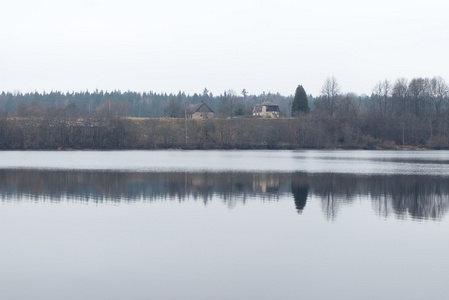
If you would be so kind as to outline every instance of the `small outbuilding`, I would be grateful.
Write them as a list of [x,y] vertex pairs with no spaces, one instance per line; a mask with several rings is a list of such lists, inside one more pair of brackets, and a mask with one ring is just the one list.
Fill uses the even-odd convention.
[[280,110],[278,105],[268,101],[255,105],[253,109],[253,116],[257,117],[266,118],[279,118],[279,114]]
[[214,112],[206,103],[202,102],[194,105],[191,105],[188,110],[188,117],[192,119],[212,119],[214,116]]

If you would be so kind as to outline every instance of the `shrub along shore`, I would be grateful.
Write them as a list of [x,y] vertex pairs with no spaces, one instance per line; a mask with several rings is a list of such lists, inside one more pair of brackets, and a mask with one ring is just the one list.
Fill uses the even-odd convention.
[[4,117],[0,118],[0,149],[9,150],[97,149],[102,150],[125,149],[332,149],[336,148],[347,149],[448,149],[448,139],[444,134],[447,124],[432,124],[407,121],[369,119],[320,118],[308,115],[304,115],[297,118],[263,119],[250,118],[198,120],[146,118],[86,118],[72,117],[50,118],[30,118]]

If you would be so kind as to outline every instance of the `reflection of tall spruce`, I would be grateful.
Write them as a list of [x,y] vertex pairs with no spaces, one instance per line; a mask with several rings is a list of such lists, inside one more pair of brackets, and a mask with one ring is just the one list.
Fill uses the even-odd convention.
[[296,173],[292,175],[291,184],[291,188],[294,198],[295,204],[296,210],[297,208],[298,213],[302,213],[302,212],[305,207],[307,200],[309,189],[309,187],[307,177],[301,176],[300,175]]
[[213,197],[217,197],[230,207],[239,202],[245,203],[249,199],[262,199],[267,200],[292,199],[296,209],[300,214],[311,199],[319,199],[324,214],[330,219],[336,218],[339,212],[346,204],[361,198],[370,199],[374,210],[379,216],[405,218],[409,216],[413,218],[440,219],[449,211],[449,178],[444,177],[419,175],[363,176],[336,174],[316,174],[296,173],[292,174],[276,173],[139,173],[128,172],[21,170],[0,170],[0,198],[4,201],[15,201],[29,197],[38,201],[58,201],[62,199],[100,203],[109,201],[120,202],[174,200],[178,201],[199,200],[207,204]]

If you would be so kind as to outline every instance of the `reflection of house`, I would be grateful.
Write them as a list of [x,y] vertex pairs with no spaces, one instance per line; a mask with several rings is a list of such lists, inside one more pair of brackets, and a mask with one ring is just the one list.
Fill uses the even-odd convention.
[[278,191],[279,189],[280,182],[279,175],[277,174],[272,174],[260,173],[262,174],[258,174],[253,177],[253,191],[256,192],[264,194],[267,193],[274,193]]
[[202,102],[197,104],[189,106],[188,115],[188,117],[194,119],[212,119],[214,115],[213,111],[206,103]]
[[267,101],[264,102],[256,105],[253,109],[253,116],[265,118],[278,118],[280,110],[279,111],[279,106],[271,102]]

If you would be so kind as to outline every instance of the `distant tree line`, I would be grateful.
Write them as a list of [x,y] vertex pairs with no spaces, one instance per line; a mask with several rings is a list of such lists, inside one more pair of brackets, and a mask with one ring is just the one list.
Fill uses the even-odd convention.
[[[387,80],[379,81],[374,87],[371,95],[357,95],[353,93],[343,93],[335,77],[328,77],[324,83],[320,94],[317,98],[307,94],[301,85],[296,88],[295,97],[269,93],[256,96],[248,94],[244,89],[240,96],[231,90],[214,97],[206,88],[202,94],[187,95],[182,92],[170,94],[123,92],[105,92],[101,91],[73,93],[1,93],[0,98],[0,149],[159,149],[163,148],[216,149],[220,148],[259,149],[331,148],[394,149],[401,147],[422,147],[436,149],[449,149],[449,87],[442,77],[399,79],[393,83]],[[282,118],[267,120],[251,118],[253,105],[267,100],[279,105]],[[184,120],[186,106],[205,101],[215,112],[216,120]]]
[[239,94],[231,90],[226,91],[216,97],[205,88],[203,93],[188,95],[181,91],[176,94],[157,93],[151,92],[144,93],[115,91],[111,92],[97,91],[74,92],[68,93],[55,92],[45,93],[12,93],[1,92],[0,97],[0,114],[12,116],[31,117],[54,116],[112,117],[135,117],[158,118],[169,117],[176,118],[183,117],[184,108],[188,105],[206,102],[214,111],[216,116],[221,118],[252,115],[252,109],[256,104],[266,101],[274,102],[279,105],[283,117],[290,117],[292,96],[283,96],[278,93],[263,93],[259,95],[249,95],[245,89]]

